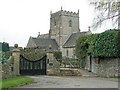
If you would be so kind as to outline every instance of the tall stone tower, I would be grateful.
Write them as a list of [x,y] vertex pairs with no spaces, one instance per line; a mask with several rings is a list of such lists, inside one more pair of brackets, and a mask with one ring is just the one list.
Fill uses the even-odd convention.
[[55,13],[52,13],[51,11],[50,24],[50,30],[49,32],[51,39],[55,39],[57,42],[60,48],[61,51],[62,47],[71,34],[74,33],[80,32],[79,27],[79,9],[77,13],[75,12],[71,12],[62,10],[62,7],[61,10]]

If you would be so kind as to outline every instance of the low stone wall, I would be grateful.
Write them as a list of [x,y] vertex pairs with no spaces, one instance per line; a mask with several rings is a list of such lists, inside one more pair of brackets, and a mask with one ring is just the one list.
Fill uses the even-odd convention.
[[2,80],[4,78],[12,77],[14,74],[13,70],[13,66],[8,64],[0,64],[0,66],[1,70],[0,70],[2,77],[1,76]]
[[15,46],[13,47],[15,47],[12,52],[12,54],[7,60],[6,58],[6,62],[2,63],[0,63],[0,74],[1,78],[6,78],[14,76],[19,75],[19,63],[20,57],[19,59],[20,55],[20,51],[17,44],[15,44]]
[[98,74],[100,76],[110,77],[111,76],[116,76],[120,75],[119,68],[120,68],[119,63],[120,65],[120,58],[99,58],[101,59],[97,58],[92,58],[92,66],[91,71],[94,73]]

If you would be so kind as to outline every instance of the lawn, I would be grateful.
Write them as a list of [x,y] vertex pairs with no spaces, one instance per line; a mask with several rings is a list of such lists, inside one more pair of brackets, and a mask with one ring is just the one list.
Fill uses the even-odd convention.
[[0,80],[0,88],[4,89],[5,88],[9,88],[18,87],[19,86],[28,84],[33,82],[33,80],[27,77],[23,76],[17,76],[15,77],[8,78],[6,79]]
[[114,76],[111,78],[120,78],[120,76]]

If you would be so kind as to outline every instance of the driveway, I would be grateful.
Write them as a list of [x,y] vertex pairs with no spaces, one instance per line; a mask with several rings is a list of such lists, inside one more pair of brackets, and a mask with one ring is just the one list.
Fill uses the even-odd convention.
[[32,83],[32,84],[20,87],[21,88],[118,88],[118,80],[116,79],[100,78],[98,77],[90,77],[92,78],[88,77],[90,78],[86,77],[82,77],[68,76],[27,76],[29,77],[33,79],[34,79],[35,83]]

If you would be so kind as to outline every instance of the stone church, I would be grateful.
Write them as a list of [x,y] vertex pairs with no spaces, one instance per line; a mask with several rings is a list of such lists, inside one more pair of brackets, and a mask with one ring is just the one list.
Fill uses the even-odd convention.
[[50,28],[49,33],[40,35],[40,32],[39,35],[36,37],[30,37],[28,42],[26,48],[32,48],[39,47],[44,49],[47,50],[48,50],[50,46],[52,50],[55,51],[61,51],[62,53],[62,57],[73,58],[75,58],[75,42],[78,37],[83,34],[91,34],[90,28],[87,32],[80,32],[79,25],[79,9],[78,12],[74,12],[66,11],[61,9],[60,11],[53,13],[51,11],[50,20]]

